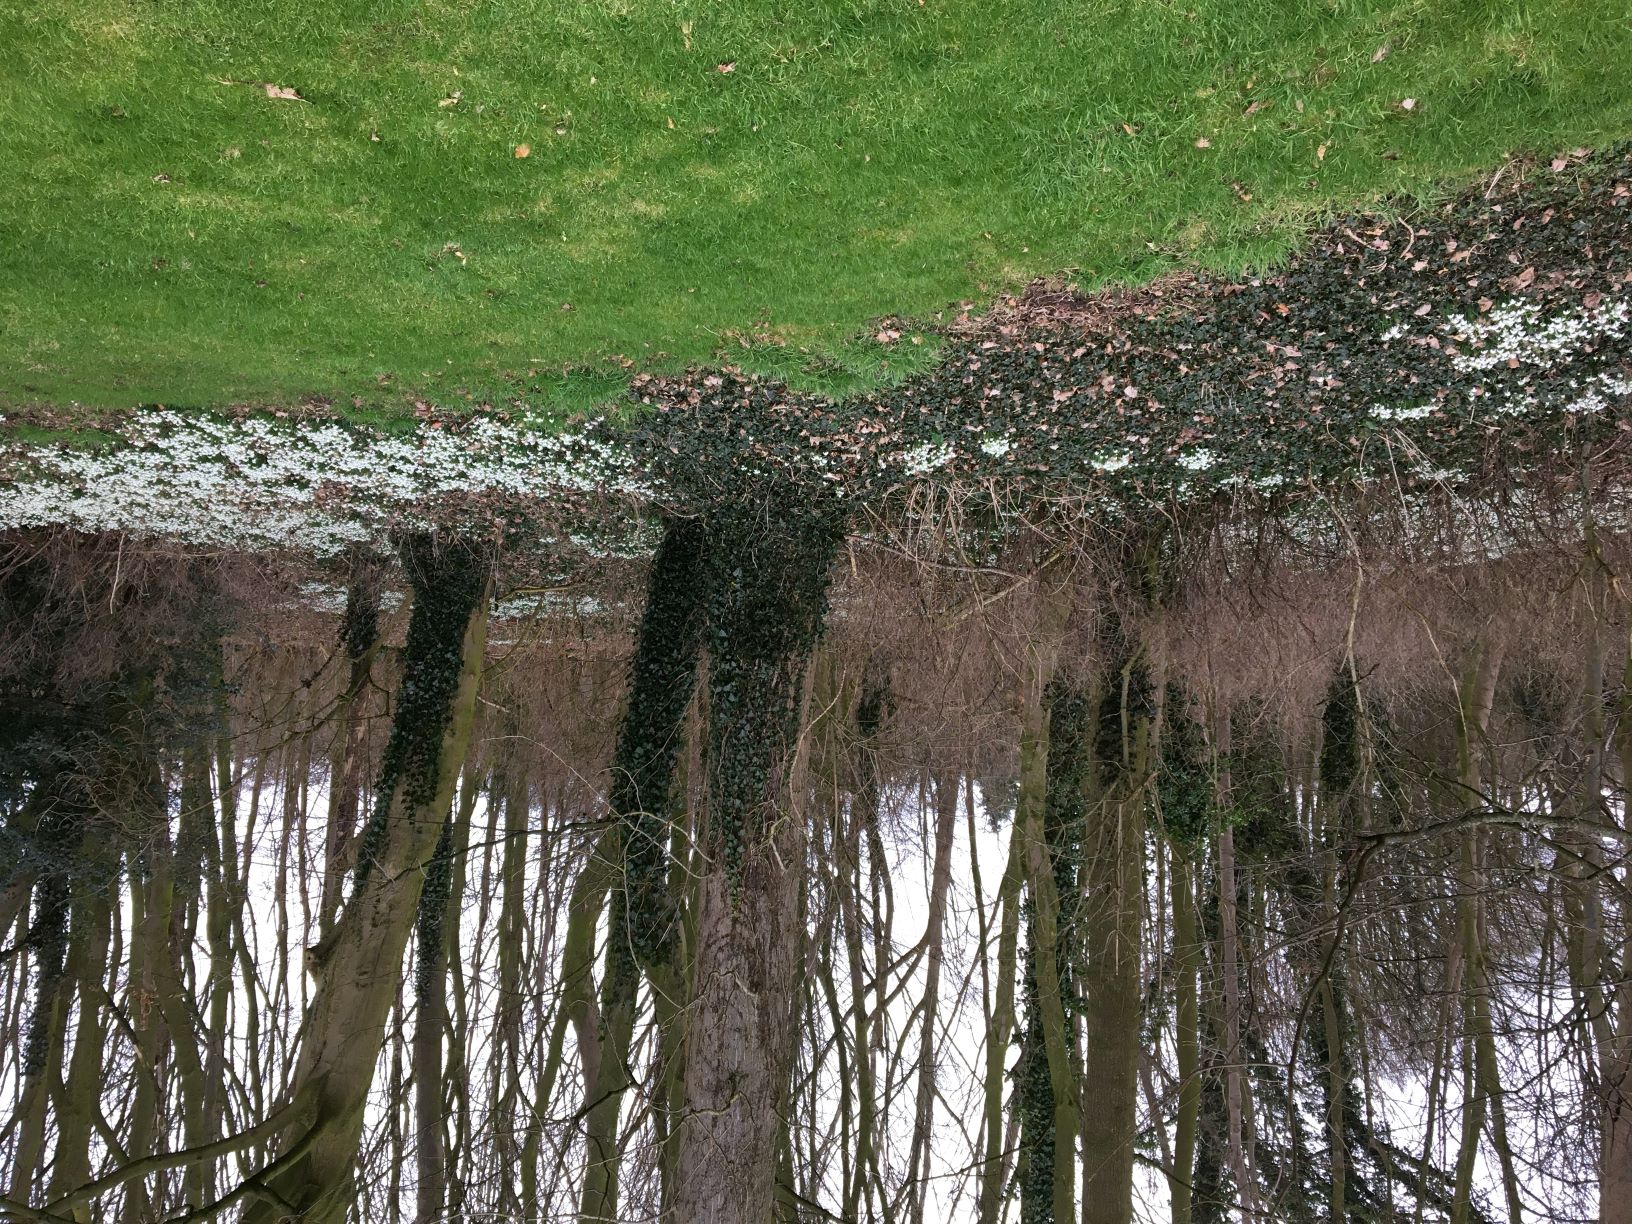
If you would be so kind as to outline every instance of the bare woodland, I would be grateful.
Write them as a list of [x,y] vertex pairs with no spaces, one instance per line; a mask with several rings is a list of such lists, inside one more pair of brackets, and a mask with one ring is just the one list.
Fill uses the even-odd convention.
[[[1391,421],[1463,419],[1405,363],[1390,407],[1316,339],[1346,334],[1285,307],[1305,338],[1271,342],[1273,438],[1354,444],[1370,412],[1366,471],[1205,488],[1185,485],[1226,451],[1202,391],[1174,427],[1177,479],[1131,484],[1114,503],[1061,477],[898,479],[887,498],[845,500],[818,463],[796,482],[748,444],[730,462],[770,472],[732,486],[718,451],[658,452],[668,493],[639,507],[643,548],[610,549],[565,528],[518,543],[518,518],[421,522],[320,560],[46,523],[0,532],[0,1215],[30,1224],[385,1221],[944,1222],[1632,1221],[1632,937],[1626,867],[1632,758],[1632,578],[1624,420],[1602,403],[1496,434],[1465,423],[1414,436]],[[1502,213],[1487,283],[1447,242],[1410,232],[1480,295],[1499,282],[1548,306],[1458,325],[1478,404],[1535,367],[1626,400],[1623,313],[1593,285],[1632,281],[1619,247],[1601,245],[1575,280],[1529,267]],[[1063,343],[1064,366],[1004,315],[994,324],[1029,383],[992,388],[998,342],[970,342],[946,396],[1146,430],[1157,346]],[[702,448],[758,417],[784,422],[801,455],[824,417],[752,388],[709,417],[718,376],[673,397]],[[1382,227],[1332,240],[1362,303],[1394,257]],[[1200,360],[1157,353],[1207,395],[1226,376],[1261,392],[1248,356]],[[1287,286],[1251,284],[1224,296],[1266,306],[1245,322],[1253,363]],[[938,435],[910,452],[909,471],[951,462]],[[1514,382],[1512,421],[1558,387]],[[1136,462],[1092,444],[1083,463],[1104,474]],[[1308,365],[1312,415],[1284,408]],[[986,459],[1008,461],[1008,436],[975,434]],[[1625,229],[1625,194],[1603,187],[1604,215]],[[1400,361],[1446,361],[1437,332]],[[877,415],[852,431],[914,441]],[[1343,380],[1355,385],[1353,417],[1332,423]],[[1115,358],[1142,375],[1077,377]],[[714,479],[733,495],[676,495]],[[853,438],[823,433],[839,465]]]

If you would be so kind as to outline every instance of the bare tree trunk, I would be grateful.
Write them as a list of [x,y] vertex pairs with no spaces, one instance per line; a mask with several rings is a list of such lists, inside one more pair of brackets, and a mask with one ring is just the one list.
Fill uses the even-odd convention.
[[69,918],[69,883],[61,870],[48,873],[36,883],[34,914],[28,940],[34,952],[34,1004],[29,1022],[21,1067],[22,1084],[15,1119],[17,1138],[12,1160],[9,1198],[16,1203],[28,1203],[45,1153],[50,1078],[61,1062],[69,977],[65,971]]
[[327,936],[339,911],[345,875],[350,868],[362,787],[362,769],[366,724],[357,708],[368,687],[372,664],[379,647],[379,578],[371,561],[355,561],[341,628],[341,641],[349,666],[349,675],[334,712],[335,733],[330,755],[330,782],[323,882],[319,913],[319,934]]
[[[68,969],[76,988],[79,1004],[72,1050],[58,1110],[58,1134],[50,1194],[52,1201],[80,1188],[91,1179],[91,1146],[103,1083],[103,1061],[106,1029],[103,1023],[102,995],[107,968],[111,915],[108,892],[98,888],[76,905]],[[81,1224],[87,1224],[92,1219],[89,1204],[75,1207],[73,1218]]]
[[[1623,929],[1618,958],[1613,948],[1600,951],[1586,923],[1582,925],[1583,965],[1577,970],[1578,996],[1589,997],[1589,1029],[1596,1045],[1601,1144],[1599,1180],[1599,1207],[1601,1224],[1632,1224],[1632,941]],[[1617,713],[1616,740],[1623,787],[1632,787],[1632,630],[1630,626]],[[1589,816],[1604,813],[1598,818],[1613,820],[1613,815],[1603,812],[1601,780],[1596,769],[1589,780],[1591,793],[1582,796],[1584,806],[1590,804]],[[1602,901],[1596,893],[1597,881],[1587,881],[1582,890],[1591,892],[1592,930],[1602,930]],[[1602,713],[1597,713],[1587,719],[1589,731],[1602,740]],[[1608,958],[1614,967],[1614,986],[1604,985],[1601,963]],[[1601,848],[1593,843],[1589,863],[1603,858]],[[1602,710],[1601,694],[1588,692],[1598,699],[1591,704]],[[1595,657],[1599,651],[1596,626],[1594,631]],[[1594,673],[1601,676],[1601,664],[1595,659]],[[1622,921],[1626,922],[1627,906],[1622,902]],[[1629,819],[1623,802],[1620,820]],[[1601,690],[1601,680],[1592,688]]]
[[[1228,1131],[1225,1149],[1242,1210],[1250,1215],[1257,1211],[1257,1191],[1249,1091],[1242,1040],[1241,969],[1241,941],[1238,914],[1238,887],[1234,832],[1231,822],[1225,819],[1217,834],[1217,853],[1219,920],[1219,970],[1222,980],[1226,1112]],[[1215,746],[1217,757],[1217,804],[1226,813],[1232,804],[1232,732],[1230,711],[1224,708],[1217,712]]]
[[1180,847],[1170,842],[1170,880],[1173,923],[1173,962],[1176,979],[1175,1028],[1179,1105],[1174,1127],[1173,1166],[1169,1179],[1172,1224],[1190,1224],[1192,1213],[1192,1191],[1202,1084],[1199,1063],[1199,941],[1195,902],[1194,866]]
[[1014,1001],[1020,919],[1020,895],[1025,876],[1024,862],[1026,839],[1018,825],[1011,832],[1009,856],[995,902],[999,916],[996,978],[986,1034],[984,1089],[984,1123],[985,1145],[980,1182],[980,1224],[997,1224],[1002,1212],[1007,1154],[1003,1106],[1007,1059],[1014,1027],[1015,1013]]
[[[136,1068],[127,1153],[133,1160],[152,1154],[160,1134],[161,1080],[167,1036],[159,1003],[160,980],[169,959],[169,831],[163,783],[150,745],[140,739],[135,746],[139,772],[134,789],[140,824],[147,831],[148,845],[131,857],[130,888],[131,902],[130,989]],[[128,1186],[122,1212],[125,1224],[143,1224],[156,1212],[144,1178]]]
[[952,843],[958,809],[958,779],[954,776],[942,776],[936,782],[936,831],[928,914],[926,924],[927,960],[918,1069],[919,1079],[914,1114],[914,1127],[908,1167],[914,1186],[912,1224],[922,1224],[932,1139],[939,985],[943,958],[943,934],[947,895],[950,884]]
[[[1480,829],[1469,830],[1462,847],[1458,886],[1457,917],[1466,983],[1464,1060],[1466,1089],[1463,1130],[1456,1172],[1453,1218],[1459,1224],[1471,1214],[1472,1168],[1488,1109],[1511,1224],[1522,1224],[1522,1211],[1512,1154],[1507,1138],[1504,1100],[1497,1067],[1490,1011],[1490,989],[1483,938],[1483,854]],[[1499,647],[1481,645],[1467,668],[1460,690],[1457,741],[1460,808],[1474,808],[1484,802],[1483,751],[1503,653]]]
[[1098,791],[1089,808],[1084,838],[1085,888],[1083,929],[1086,943],[1084,972],[1087,1052],[1084,1091],[1096,1107],[1084,1111],[1082,1129],[1085,1148],[1084,1224],[1126,1224],[1131,1218],[1140,1031],[1142,923],[1144,904],[1145,823],[1146,790],[1151,767],[1153,706],[1142,664],[1136,656],[1110,672],[1100,702],[1100,729],[1096,760]]
[[403,561],[415,598],[404,656],[404,681],[383,766],[375,812],[361,838],[356,887],[332,933],[308,952],[308,967],[317,979],[295,1074],[294,1095],[300,1114],[286,1131],[277,1160],[262,1180],[267,1192],[253,1200],[243,1215],[245,1224],[279,1224],[292,1218],[306,1224],[340,1224],[351,1206],[353,1169],[368,1096],[388,1016],[401,983],[404,951],[416,913],[426,865],[434,851],[470,737],[485,641],[488,565],[476,547],[460,542],[440,543],[422,535],[403,542]]

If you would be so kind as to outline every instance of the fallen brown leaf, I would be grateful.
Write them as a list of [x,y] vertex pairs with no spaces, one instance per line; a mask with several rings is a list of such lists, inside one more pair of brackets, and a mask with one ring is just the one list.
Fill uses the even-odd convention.
[[262,83],[267,97],[275,99],[288,100],[304,100],[296,89],[288,87],[284,87],[270,83]]
[[514,151],[514,157],[518,159],[523,159],[529,157],[531,152],[529,144],[522,143],[515,146]]

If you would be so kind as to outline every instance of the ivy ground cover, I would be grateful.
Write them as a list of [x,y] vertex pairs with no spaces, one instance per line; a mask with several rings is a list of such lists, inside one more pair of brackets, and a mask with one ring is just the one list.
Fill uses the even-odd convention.
[[1238,272],[1281,258],[1318,219],[1368,198],[1433,194],[1522,152],[1602,144],[1632,132],[1632,100],[1620,77],[1632,54],[1632,18],[1613,0],[1443,5],[1377,0],[1284,3],[930,0],[704,4],[655,0],[510,0],[474,5],[428,0],[360,3],[52,0],[7,4],[0,6],[0,156],[12,171],[0,209],[0,409],[282,405],[316,397],[361,420],[397,416],[421,399],[445,405],[515,400],[560,414],[614,397],[633,373],[724,361],[828,395],[890,382],[935,360],[934,323],[1039,274],[1094,285],[1145,280],[1182,264]]

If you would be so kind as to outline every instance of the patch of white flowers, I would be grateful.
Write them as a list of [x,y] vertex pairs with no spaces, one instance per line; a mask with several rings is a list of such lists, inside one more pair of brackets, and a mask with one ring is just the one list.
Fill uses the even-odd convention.
[[1542,412],[1544,407],[1550,407],[1561,413],[1585,415],[1608,411],[1614,402],[1632,396],[1632,381],[1613,373],[1601,373],[1587,379],[1584,386],[1579,380],[1571,380],[1571,387],[1578,390],[1568,398],[1554,399],[1545,406],[1532,391],[1517,392],[1500,388],[1474,388],[1472,395],[1487,401],[1486,414],[1500,416],[1517,416]]
[[[345,586],[313,580],[301,583],[295,605],[309,610],[338,615],[345,612],[348,601],[348,592]],[[401,607],[404,599],[403,592],[396,590],[383,590],[378,595],[378,607],[381,612],[389,614]]]
[[1091,462],[1096,469],[1103,472],[1116,472],[1128,467],[1132,460],[1131,454],[1124,452],[1115,454],[1107,453],[1098,454],[1092,457]]
[[1199,448],[1193,451],[1180,455],[1177,460],[1180,466],[1189,471],[1196,472],[1207,470],[1213,466],[1216,461],[1216,457],[1212,451],[1204,448]]
[[1434,414],[1438,411],[1437,405],[1430,403],[1408,408],[1392,408],[1379,404],[1373,406],[1370,411],[1372,416],[1385,421],[1411,420],[1422,419]]
[[1515,364],[1548,366],[1556,363],[1590,344],[1625,338],[1632,323],[1632,304],[1623,299],[1601,304],[1597,310],[1574,310],[1548,317],[1534,301],[1510,301],[1495,308],[1485,317],[1450,316],[1444,330],[1471,346],[1471,350],[1458,353],[1452,360],[1456,368],[1465,372],[1486,371]]
[[1011,439],[1006,436],[999,436],[995,437],[985,437],[979,444],[980,451],[989,457],[1000,458],[1008,454],[1013,446]]
[[496,602],[489,613],[493,620],[525,620],[552,615],[583,617],[595,616],[606,610],[605,604],[598,598],[548,591],[539,593],[514,596]]
[[947,465],[956,458],[956,448],[946,443],[923,443],[902,453],[898,459],[905,473],[909,478],[919,476]]
[[289,422],[260,417],[226,421],[156,409],[132,417],[119,445],[91,452],[56,445],[0,444],[0,477],[11,483],[0,503],[0,528],[63,525],[87,531],[120,531],[202,545],[254,549],[290,549],[316,555],[334,554],[355,543],[377,540],[388,527],[429,521],[432,504],[452,496],[538,497],[565,490],[645,493],[630,460],[603,440],[576,434],[553,434],[479,417],[457,432],[423,426],[406,438],[365,433],[327,422]]

